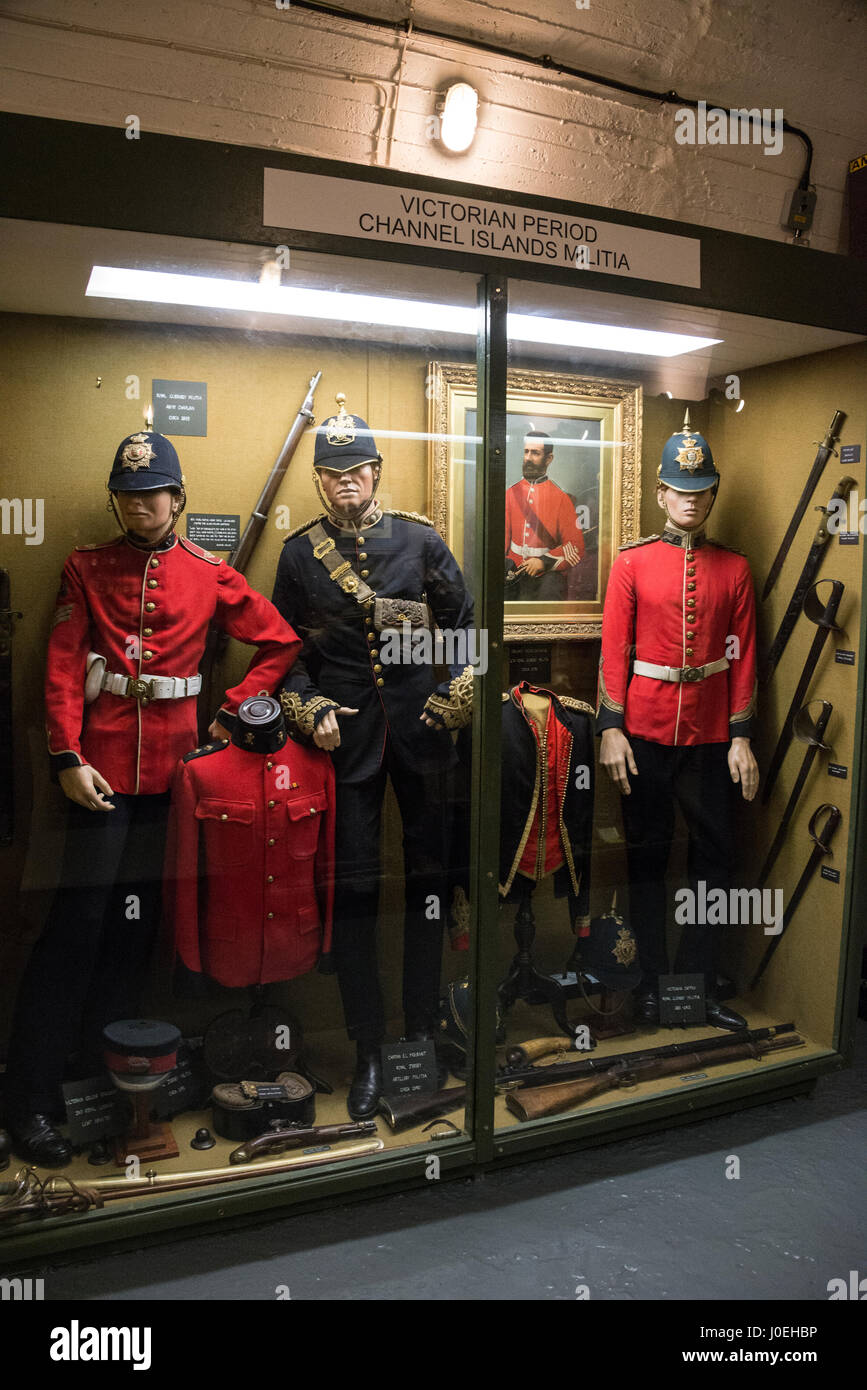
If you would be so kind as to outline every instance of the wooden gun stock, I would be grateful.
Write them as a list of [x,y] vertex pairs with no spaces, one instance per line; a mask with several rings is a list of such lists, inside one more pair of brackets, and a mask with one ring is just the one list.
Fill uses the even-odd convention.
[[526,1088],[506,1095],[507,1107],[522,1120],[532,1120],[558,1114],[607,1091],[663,1076],[681,1074],[751,1058],[757,1059],[773,1051],[803,1045],[803,1039],[796,1034],[765,1041],[748,1041],[710,1052],[693,1052],[673,1057],[652,1058],[631,1065],[626,1061],[597,1076],[573,1082],[533,1089]]
[[508,1050],[506,1057],[507,1063],[513,1067],[526,1066],[547,1055],[572,1051],[586,1051],[587,1049],[576,1049],[574,1038],[561,1035],[553,1037],[545,1037],[526,1041]]
[[229,1156],[229,1163],[233,1165],[244,1164],[263,1154],[274,1154],[290,1149],[372,1136],[376,1134],[376,1121],[353,1122],[338,1124],[273,1130],[262,1134],[233,1150]]

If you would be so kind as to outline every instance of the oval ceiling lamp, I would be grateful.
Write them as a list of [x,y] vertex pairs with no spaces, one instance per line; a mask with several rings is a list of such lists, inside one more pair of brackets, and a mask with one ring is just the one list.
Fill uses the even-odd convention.
[[478,94],[473,87],[466,83],[461,82],[453,85],[446,91],[441,118],[440,137],[442,143],[451,153],[461,153],[466,151],[472,143],[477,129],[478,113]]

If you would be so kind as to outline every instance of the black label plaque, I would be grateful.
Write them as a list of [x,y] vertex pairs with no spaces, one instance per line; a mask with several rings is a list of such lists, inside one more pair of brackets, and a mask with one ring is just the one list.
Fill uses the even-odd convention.
[[163,379],[152,379],[154,422],[153,429],[168,436],[187,435],[185,436],[207,436],[207,384],[203,382],[179,381]]
[[854,666],[856,662],[855,652],[847,650],[835,650],[835,660],[836,664],[844,664]]
[[211,1088],[206,1075],[201,1051],[192,1049],[183,1041],[178,1047],[176,1067],[168,1074],[167,1078],[153,1093],[153,1110],[159,1119],[168,1119],[179,1113],[204,1107],[208,1102]]
[[840,465],[848,464],[859,463],[861,458],[861,444],[840,445]]
[[700,974],[674,974],[659,976],[660,1022],[662,1026],[702,1024],[706,1021],[705,992],[704,976]]
[[404,1096],[431,1093],[438,1089],[436,1056],[434,1042],[404,1042],[385,1044],[381,1048],[383,1080],[383,1093],[388,1096]]
[[848,776],[848,767],[844,765],[840,765],[835,763],[829,763],[827,767],[828,775],[834,777],[845,780]]
[[824,865],[821,868],[821,877],[835,883],[840,883],[840,871]]
[[240,516],[227,514],[210,514],[188,513],[186,519],[186,537],[195,544],[209,550],[233,552],[240,543]]
[[842,545],[858,545],[859,541],[859,533],[857,532],[840,532],[838,536],[839,544]]
[[71,1143],[84,1145],[103,1137],[119,1135],[127,1128],[130,1110],[129,1103],[105,1073],[85,1080],[63,1083],[62,1088]]

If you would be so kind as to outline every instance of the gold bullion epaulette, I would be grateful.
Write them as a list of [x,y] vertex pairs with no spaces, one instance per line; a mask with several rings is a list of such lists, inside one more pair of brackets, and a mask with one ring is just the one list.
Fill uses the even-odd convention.
[[415,512],[392,509],[388,509],[384,514],[394,516],[419,523],[434,528],[434,522],[426,516]]
[[574,697],[559,695],[557,697],[562,705],[571,710],[582,712],[595,717],[595,711],[593,707],[587,703]]
[[75,551],[93,551],[102,549],[117,545],[123,541],[123,536],[118,536],[110,540],[97,543],[82,544],[75,547]]
[[733,546],[729,545],[717,540],[708,538],[708,543],[722,549],[745,557],[745,552]]
[[619,547],[620,551],[645,545],[661,539],[661,533],[656,533],[646,537],[639,537],[638,539],[625,543]]
[[284,539],[284,544],[290,540],[304,533],[316,524],[326,519],[326,513],[320,513],[300,526],[292,530]]
[[183,756],[182,760],[185,764],[190,761],[210,754],[219,751],[223,750],[229,746],[229,742],[221,740],[217,742],[212,742],[198,747]]

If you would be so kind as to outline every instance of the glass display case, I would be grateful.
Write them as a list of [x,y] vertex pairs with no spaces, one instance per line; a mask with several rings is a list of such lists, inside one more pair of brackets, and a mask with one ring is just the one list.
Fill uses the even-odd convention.
[[[833,258],[680,227],[701,243],[704,281],[642,278],[344,235],[264,222],[262,171],[312,164],[251,150],[221,150],[219,200],[215,146],[161,138],[162,206],[123,198],[128,173],[101,165],[106,131],[4,117],[18,150],[3,216],[4,593],[3,702],[3,1097],[9,1164],[0,1176],[0,1238],[19,1258],[471,1172],[491,1162],[588,1142],[802,1089],[847,1057],[857,992],[857,913],[862,910],[863,558],[860,496],[867,348],[857,329],[864,274],[843,303]],[[785,293],[779,283],[794,254],[809,271]]]

